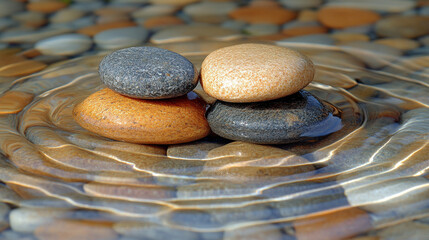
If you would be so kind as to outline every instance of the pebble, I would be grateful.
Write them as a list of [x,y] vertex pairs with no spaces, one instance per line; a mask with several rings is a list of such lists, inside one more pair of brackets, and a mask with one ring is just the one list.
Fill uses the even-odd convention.
[[308,21],[317,21],[317,11],[306,9],[301,11],[300,11],[296,20],[303,22]]
[[398,49],[402,51],[408,51],[419,47],[420,43],[414,40],[403,38],[386,38],[382,39],[379,39],[372,42],[376,43],[392,47]]
[[234,229],[229,229],[225,232],[223,240],[264,240],[268,239],[273,240],[280,240],[284,239],[283,235],[278,226],[270,224],[263,224],[249,227],[236,228]]
[[12,114],[20,112],[26,106],[33,100],[34,96],[34,94],[18,91],[9,91],[0,96],[0,115],[5,114]]
[[10,17],[15,20],[26,26],[33,27],[37,28],[43,26],[47,21],[44,13],[35,12],[27,11],[28,12],[23,12],[17,13]]
[[228,13],[234,10],[237,6],[237,4],[233,2],[202,2],[198,3],[194,3],[183,8],[183,12],[190,16],[193,21],[201,22],[216,23],[220,23],[228,19]]
[[268,23],[280,25],[285,23],[295,18],[295,13],[289,10],[277,7],[267,7],[250,6],[238,8],[231,12],[230,12],[229,16],[234,19],[244,21],[248,23]]
[[92,44],[92,39],[86,35],[73,33],[71,34],[67,34],[51,37],[40,41],[35,44],[35,48],[43,54],[48,55],[71,56],[76,55],[84,52],[91,48]]
[[301,91],[297,93],[280,99],[265,102],[255,103],[229,103],[218,101],[210,107],[207,113],[207,119],[213,132],[223,137],[228,139],[244,141],[263,144],[281,144],[299,141],[314,137],[323,136],[331,133],[341,128],[341,121],[338,117],[333,117],[330,109],[322,104],[319,100],[306,91]]
[[172,5],[183,6],[194,3],[200,1],[198,0],[150,0],[148,1],[154,5]]
[[331,37],[335,39],[336,40],[336,44],[339,45],[350,42],[359,41],[369,41],[370,39],[368,35],[359,33],[347,32],[339,32],[331,34]]
[[297,23],[293,25],[286,24],[283,29],[282,32],[284,35],[292,37],[305,35],[318,34],[326,33],[328,30],[326,27],[322,26],[319,23],[315,22],[307,21],[303,22],[299,21],[294,23]]
[[243,30],[246,34],[249,34],[253,36],[259,36],[266,35],[275,34],[279,32],[279,26],[274,24],[258,23],[260,24],[251,24],[245,27]]
[[380,238],[380,240],[399,240],[406,239],[421,240],[426,239],[429,235],[429,225],[413,221],[408,221],[410,222],[405,222],[387,227],[380,230],[377,234]]
[[170,27],[184,24],[184,21],[181,19],[175,16],[160,16],[158,17],[154,17],[147,19],[146,18],[143,22],[143,26],[148,29],[153,29],[158,30],[161,28]]
[[142,201],[164,200],[173,198],[175,195],[175,191],[171,188],[164,187],[155,185],[148,185],[140,184],[136,185],[116,184],[104,184],[93,182],[83,184],[83,188],[86,193],[90,195],[99,197],[120,199],[128,201]]
[[64,217],[71,213],[64,210],[52,208],[16,208],[11,211],[9,216],[11,229],[17,232],[31,233],[38,227],[42,225],[54,222],[58,218]]
[[[306,86],[312,81],[314,74],[314,66],[310,59],[300,53],[293,50],[277,46],[261,44],[241,44],[219,49],[209,54],[203,62],[201,70],[201,83],[205,91],[211,96],[222,101],[235,102],[254,102],[271,100],[293,94]],[[231,71],[231,66],[233,66],[234,71]],[[286,68],[285,62],[289,63]]]
[[74,240],[78,239],[83,240],[91,240],[95,239],[112,240],[118,239],[118,235],[114,232],[112,228],[112,224],[108,222],[96,221],[82,220],[78,221],[64,220],[57,220],[49,224],[42,225],[36,229],[34,233],[38,240],[55,240],[59,239],[66,240]]
[[181,26],[169,27],[161,30],[152,35],[150,42],[157,44],[169,43],[178,42],[182,42],[196,40],[214,40],[229,41],[241,38],[241,35],[238,31],[213,25],[205,24],[191,24]]
[[367,231],[371,229],[371,220],[369,214],[358,208],[345,208],[347,209],[335,210],[325,213],[315,213],[300,219],[293,223],[296,233],[297,240],[305,240],[318,239],[323,240],[342,239],[346,239]]
[[99,24],[94,25],[85,27],[78,30],[77,33],[78,33],[90,36],[91,37],[95,36],[98,33],[111,29],[120,28],[131,27],[136,26],[136,23],[135,23],[131,21],[122,21],[120,22],[114,22]]
[[55,12],[68,6],[67,5],[65,2],[59,1],[48,0],[46,1],[32,1],[26,5],[27,9],[30,11],[40,12],[43,13],[47,14]]
[[107,88],[94,93],[74,108],[73,115],[74,119],[82,126],[91,131],[106,137],[122,141],[135,143],[158,144],[171,144],[188,142],[202,138],[208,135],[210,131],[208,124],[204,116],[205,112],[205,104],[196,95],[191,93],[183,97],[158,101],[134,99],[120,95]]
[[345,1],[333,0],[325,4],[325,6],[340,7],[355,8],[366,9],[374,11],[397,13],[405,11],[414,8],[417,2],[413,0],[376,0],[378,1],[370,0],[349,0]]
[[320,6],[322,2],[322,0],[280,0],[280,3],[284,6],[289,9],[299,10],[300,9],[312,8]]
[[17,43],[30,43],[32,44],[47,38],[62,34],[68,33],[72,31],[72,29],[67,28],[63,28],[46,27],[36,30],[22,30],[6,32],[1,35],[0,39],[2,42]]
[[24,8],[24,7],[23,3],[16,1],[4,0],[0,0],[0,18],[9,16],[13,15],[18,12],[22,11]]
[[172,15],[180,9],[177,6],[173,5],[150,5],[133,12],[131,14],[134,19],[145,18],[164,16]]
[[173,145],[169,146],[167,150],[167,155],[169,158],[178,159],[195,160],[199,160],[206,159],[208,152],[213,149],[222,146],[222,144],[218,142],[212,141],[205,141],[202,140],[191,143],[189,143]]
[[195,240],[199,239],[198,233],[190,231],[181,230],[157,224],[148,222],[117,222],[113,227],[115,231],[125,236],[131,237],[135,237],[139,239],[174,239]]
[[343,68],[364,68],[365,66],[364,62],[363,62],[357,58],[349,54],[344,52],[324,51],[312,56],[312,59],[316,64],[325,65]]
[[85,12],[82,10],[71,8],[65,8],[67,9],[63,9],[53,14],[50,18],[50,22],[53,23],[64,23],[73,21],[78,19],[84,16]]
[[310,35],[305,35],[293,37],[282,39],[277,42],[280,45],[284,44],[287,46],[288,43],[296,43],[313,44],[328,45],[332,45],[335,43],[335,39],[329,34],[308,34]]
[[126,28],[120,28],[108,30],[99,33],[94,36],[94,41],[100,48],[105,49],[116,49],[123,48],[140,45],[144,42],[148,35],[148,31],[141,27],[128,27]]
[[99,66],[100,80],[110,88],[117,92],[130,97],[145,99],[163,99],[176,97],[184,95],[194,89],[198,81],[198,71],[189,60],[177,53],[164,49],[152,47],[134,47],[132,48],[122,49],[110,54],[103,59]]
[[429,16],[393,16],[391,17],[387,17],[379,21],[375,25],[375,31],[379,36],[386,37],[391,37],[414,38],[419,37],[424,35],[429,34],[429,24],[426,23],[429,22]]
[[318,10],[318,20],[324,25],[331,28],[340,29],[357,26],[365,25],[374,23],[380,19],[380,15],[373,11],[355,8],[348,8],[330,7],[326,7]]
[[8,18],[0,18],[0,31],[3,31],[8,28],[14,26],[18,24],[19,23],[15,20]]
[[25,60],[18,62],[14,63],[1,67],[0,68],[0,77],[16,77],[25,76],[34,73],[43,69],[47,67],[47,65],[41,62],[33,60]]

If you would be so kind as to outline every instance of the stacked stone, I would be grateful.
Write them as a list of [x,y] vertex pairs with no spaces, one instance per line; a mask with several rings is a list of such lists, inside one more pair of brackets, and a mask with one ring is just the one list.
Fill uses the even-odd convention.
[[315,70],[312,61],[307,57],[293,50],[278,46],[259,44],[242,44],[216,50],[207,56],[203,62],[201,72],[201,83],[205,92],[218,100],[209,108],[206,117],[213,132],[227,139],[244,141],[263,144],[280,144],[298,141],[315,136],[326,135],[337,129],[328,126],[341,126],[340,119],[332,116],[333,109],[325,105],[309,92],[303,90],[313,79]]
[[198,72],[191,62],[179,54],[163,49],[152,47],[133,47],[116,51],[106,56],[99,65],[99,72],[102,82],[108,87],[92,94],[74,108],[73,115],[75,119],[83,128],[109,138],[127,142],[149,144],[174,144],[188,142],[202,138],[209,135],[210,129],[205,118],[206,103],[192,92],[198,81]]

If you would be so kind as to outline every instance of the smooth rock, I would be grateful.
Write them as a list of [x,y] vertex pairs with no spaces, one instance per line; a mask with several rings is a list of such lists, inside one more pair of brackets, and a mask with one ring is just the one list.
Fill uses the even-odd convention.
[[299,21],[303,22],[308,21],[317,21],[317,11],[313,10],[306,9],[301,11],[300,11],[296,20]]
[[200,1],[198,0],[150,0],[148,1],[154,5],[172,5],[183,6],[194,3]]
[[419,37],[424,35],[429,34],[429,24],[426,23],[429,22],[429,16],[393,16],[382,19],[375,24],[375,31],[379,36],[386,37],[393,37],[414,38]]
[[247,23],[243,21],[229,20],[228,20],[224,22],[220,25],[224,28],[231,29],[235,30],[240,31],[247,25]]
[[47,224],[41,226],[36,229],[34,235],[40,240],[55,240],[59,239],[66,240],[74,240],[78,239],[83,240],[91,240],[95,239],[112,240],[118,239],[118,235],[114,232],[112,228],[112,224],[108,222],[98,221],[94,221],[82,220],[78,221],[64,220],[57,220],[57,221]]
[[173,145],[169,146],[167,150],[167,155],[169,158],[178,159],[195,160],[199,160],[206,159],[208,152],[213,149],[222,146],[222,144],[218,142],[212,141],[206,141],[203,140],[199,141],[195,141],[197,142],[183,144]]
[[86,35],[80,34],[66,34],[62,35],[56,36],[49,38],[40,41],[35,44],[35,48],[43,54],[48,55],[71,56],[79,54],[84,52],[91,48],[92,44],[92,39]]
[[36,12],[26,11],[28,12],[23,12],[17,13],[12,16],[12,20],[13,19],[25,25],[25,26],[34,27],[39,27],[43,25],[47,22],[45,15],[45,14],[37,12]]
[[184,95],[192,90],[197,85],[198,77],[198,73],[192,63],[184,57],[174,52],[160,48],[150,47],[134,47],[132,48],[122,49],[114,52],[105,57],[100,63],[99,70],[101,81],[110,88],[117,92],[130,97],[145,99],[163,99],[176,97]]
[[241,44],[219,49],[209,54],[203,62],[201,72],[201,83],[205,91],[211,96],[222,101],[235,102],[252,102],[265,101],[283,97],[294,93],[305,87],[312,81],[314,74],[314,68],[313,64],[309,58],[302,54],[293,50],[277,46],[261,44]]
[[236,20],[239,20],[254,24],[255,23],[260,23],[283,24],[295,18],[295,13],[289,10],[277,7],[265,7],[249,6],[247,7],[243,7],[235,9],[235,10],[229,13],[230,17]]
[[328,45],[332,45],[335,43],[335,39],[329,34],[308,34],[310,35],[305,35],[293,37],[282,39],[277,42],[280,45],[286,45],[286,46],[291,43],[297,43],[302,44],[300,43],[309,44],[315,44]]
[[279,99],[265,102],[253,103],[230,103],[218,101],[210,107],[207,113],[207,119],[213,132],[227,139],[238,140],[264,144],[280,144],[294,142],[310,138],[322,136],[329,134],[341,128],[341,120],[337,117],[333,117],[332,110],[325,106],[316,98],[306,91],[301,91],[292,95]]
[[101,16],[97,17],[96,23],[99,24],[103,24],[117,22],[121,22],[130,21],[130,17],[129,16],[124,14],[125,15],[116,15],[108,16],[110,15],[105,16]]
[[189,5],[183,8],[183,12],[190,16],[194,21],[214,23],[219,23],[224,21],[228,19],[228,13],[234,10],[237,6],[237,4],[233,2],[200,2],[202,3],[197,3]]
[[325,27],[320,25],[318,22],[314,21],[296,21],[285,24],[283,27],[282,33],[287,36],[293,37],[298,36],[314,34],[320,34],[325,33],[329,30]]
[[139,239],[173,239],[195,240],[199,239],[198,235],[199,234],[195,232],[172,228],[170,227],[152,223],[148,222],[117,222],[113,227],[115,231],[125,236],[131,237],[135,237]]
[[376,43],[392,47],[398,49],[402,51],[408,51],[419,47],[419,43],[417,41],[409,39],[403,38],[386,38],[382,39],[378,39],[372,42]]
[[49,0],[47,1],[32,1],[26,5],[27,9],[30,11],[40,12],[43,13],[47,14],[55,12],[61,9],[66,7],[68,5],[64,2],[60,1]]
[[94,36],[94,42],[100,47],[104,49],[116,49],[128,47],[135,46],[142,44],[147,37],[149,33],[144,28],[140,27],[129,27],[125,28],[120,28],[108,30],[99,33]]
[[237,31],[231,29],[225,28],[220,27],[216,25],[202,24],[190,24],[188,25],[178,26],[166,28],[159,31],[154,34],[150,39],[151,42],[155,44],[159,44],[177,42],[183,42],[195,40],[214,40],[229,41],[241,38],[241,34]]
[[51,208],[16,208],[11,211],[9,217],[12,230],[19,232],[31,233],[38,227],[42,225],[50,223],[54,221],[59,218],[67,216],[70,213],[64,210]]
[[7,91],[7,92],[0,96],[0,115],[3,114],[9,114],[18,113],[33,100],[34,96],[34,94],[18,91]]
[[275,34],[279,32],[279,28],[278,25],[272,24],[262,23],[258,23],[260,24],[251,24],[245,27],[243,30],[246,34],[249,34],[253,36],[259,36],[266,35]]
[[72,29],[68,28],[63,28],[46,27],[36,30],[28,30],[30,29],[24,30],[12,31],[3,33],[0,38],[0,41],[4,42],[15,43],[19,43],[21,44],[26,43],[30,43],[32,44],[47,38],[62,34],[68,33],[72,31]]
[[387,12],[396,13],[405,11],[414,8],[417,2],[413,0],[376,0],[378,1],[370,0],[331,0],[324,5],[325,6],[355,8],[372,10],[375,11]]
[[284,239],[281,231],[279,227],[275,225],[267,224],[263,224],[265,225],[259,225],[248,227],[237,228],[233,229],[229,229],[225,232],[223,240],[264,240],[268,239],[273,240],[280,240]]
[[16,1],[6,0],[1,0],[0,3],[0,18],[9,16],[21,11],[24,9],[24,4],[20,2]]
[[188,142],[202,138],[209,134],[210,129],[204,115],[205,113],[205,103],[194,94],[191,93],[186,96],[178,98],[156,101],[135,99],[123,96],[109,89],[103,89],[91,95],[75,107],[73,113],[74,119],[82,126],[87,129],[103,136],[118,140],[136,143],[159,144],[171,144]]
[[77,33],[78,33],[90,36],[91,37],[95,36],[98,33],[111,29],[120,28],[131,27],[136,26],[136,23],[135,23],[131,21],[123,21],[119,22],[114,22],[99,24],[84,27],[78,30]]
[[340,29],[344,28],[364,25],[371,24],[379,20],[380,16],[375,12],[368,10],[352,8],[342,8],[330,7],[326,7],[319,10],[317,15],[320,22],[324,25],[331,28]]
[[399,240],[406,239],[421,240],[426,239],[429,235],[429,225],[413,221],[408,221],[410,222],[405,222],[384,228],[378,231],[377,234],[381,240]]
[[65,8],[67,9],[63,9],[57,12],[50,17],[50,22],[53,23],[64,23],[76,20],[84,16],[85,12],[81,10],[72,8]]
[[173,5],[148,5],[136,11],[135,11],[131,14],[133,18],[137,19],[140,18],[147,18],[161,16],[173,15],[173,14],[180,9],[177,6]]
[[335,39],[336,40],[336,44],[338,45],[350,42],[359,41],[369,41],[369,36],[365,34],[349,32],[339,32],[331,34],[331,37]]
[[293,9],[297,10],[301,9],[312,8],[320,6],[322,2],[322,0],[280,0],[280,3],[284,6],[289,9]]
[[342,68],[364,68],[365,66],[364,62],[363,62],[357,58],[349,54],[344,52],[324,51],[312,56],[312,60],[313,60],[315,64],[332,66]]
[[0,18],[0,31],[3,31],[8,28],[14,26],[18,24],[18,22],[12,19],[8,18]]
[[181,19],[175,16],[157,16],[159,17],[154,17],[147,19],[144,20],[143,23],[142,23],[145,28],[150,29],[158,29],[166,27],[177,26],[175,25],[180,25],[184,24],[184,21]]
[[43,69],[47,67],[47,65],[41,62],[33,60],[25,60],[18,62],[14,63],[1,67],[0,68],[0,77],[18,77],[28,75],[34,73]]

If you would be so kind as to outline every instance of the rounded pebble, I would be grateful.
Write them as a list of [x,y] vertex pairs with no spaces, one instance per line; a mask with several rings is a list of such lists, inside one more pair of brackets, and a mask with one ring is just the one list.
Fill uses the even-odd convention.
[[396,37],[413,38],[423,36],[429,33],[429,17],[425,16],[395,16],[391,17],[388,17],[381,20],[376,23],[375,27],[375,31],[379,36],[388,37]]
[[369,10],[361,9],[350,8],[332,7],[326,7],[319,10],[318,14],[318,18],[321,23],[326,26],[331,28],[340,29],[344,28],[364,25],[371,24],[379,20],[380,16],[375,12]]
[[307,139],[307,138],[323,136],[331,133],[337,130],[341,127],[341,120],[331,114],[332,109],[328,108],[315,97],[306,91],[301,91],[297,93],[287,97],[271,101],[256,103],[229,103],[220,101],[216,101],[209,109],[207,113],[207,119],[213,132],[224,138],[261,144],[281,144],[294,142]]
[[138,27],[129,27],[125,28],[120,28],[108,30],[99,33],[94,36],[94,42],[100,47],[104,49],[115,49],[128,47],[137,45],[142,44],[147,37],[148,33],[144,28]]
[[198,72],[191,62],[181,55],[171,51],[159,48],[151,47],[131,47],[133,48],[122,49],[114,52],[105,57],[101,62],[99,68],[100,77],[103,83],[115,91],[124,95],[136,98],[147,99],[163,99],[181,96],[191,91],[198,84]]
[[252,102],[265,101],[280,98],[295,93],[305,87],[312,81],[314,74],[314,68],[313,64],[309,58],[302,54],[293,50],[277,46],[261,44],[242,44],[219,49],[209,54],[202,63],[201,76],[201,82],[204,89],[210,96],[223,101],[232,102]]
[[241,7],[229,13],[230,17],[236,20],[241,20],[250,23],[263,23],[282,24],[291,20],[295,18],[295,13],[289,10],[277,7],[264,7],[250,6],[248,7]]
[[41,52],[42,54],[49,55],[72,56],[86,51],[91,48],[92,44],[92,39],[86,35],[78,34],[65,34],[63,35],[55,36],[40,41],[35,44],[35,48]]
[[173,144],[189,142],[205,137],[209,134],[210,129],[204,115],[206,105],[196,94],[192,93],[178,98],[162,100],[147,100],[135,99],[124,96],[106,88],[91,95],[73,109],[73,116],[77,123],[88,130],[109,138],[122,141],[145,144]]

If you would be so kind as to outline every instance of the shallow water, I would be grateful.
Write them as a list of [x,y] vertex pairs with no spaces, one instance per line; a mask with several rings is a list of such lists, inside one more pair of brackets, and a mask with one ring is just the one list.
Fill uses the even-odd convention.
[[[76,231],[87,232],[88,239],[102,238],[107,239],[309,239],[392,239],[401,235],[395,229],[409,239],[421,239],[429,230],[429,160],[428,155],[429,121],[429,83],[427,54],[408,53],[398,57],[350,47],[280,41],[275,44],[298,50],[312,58],[316,65],[316,77],[306,90],[335,107],[343,128],[327,136],[304,142],[281,145],[259,145],[241,142],[234,142],[212,135],[204,139],[186,144],[163,146],[142,145],[113,141],[82,129],[71,117],[73,107],[93,92],[102,88],[97,71],[98,63],[107,52],[95,50],[77,58],[53,64],[43,71],[19,78],[0,78],[0,92],[18,100],[15,105],[9,103],[0,105],[0,182],[0,210],[4,213],[2,239],[34,239]],[[185,55],[199,68],[204,57],[210,52],[220,47],[255,40],[244,39],[229,41],[202,40],[197,42],[157,45]],[[15,221],[28,228],[18,231],[7,228]],[[210,103],[214,100],[204,94],[199,86],[195,91]],[[375,63],[375,68],[364,67]]]

